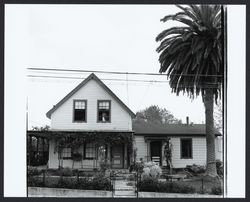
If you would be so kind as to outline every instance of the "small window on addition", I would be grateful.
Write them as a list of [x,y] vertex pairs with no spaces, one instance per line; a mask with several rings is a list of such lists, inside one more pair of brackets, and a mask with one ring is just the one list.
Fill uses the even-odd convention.
[[181,139],[181,158],[186,159],[191,159],[192,157],[192,139],[190,138],[188,139]]
[[74,103],[74,122],[86,122],[86,100],[75,100]]
[[111,102],[109,101],[98,101],[98,122],[110,122],[110,114]]

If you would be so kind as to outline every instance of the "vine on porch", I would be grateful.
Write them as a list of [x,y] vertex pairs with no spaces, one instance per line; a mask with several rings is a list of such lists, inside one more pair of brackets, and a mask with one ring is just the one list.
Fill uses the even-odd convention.
[[166,160],[167,168],[167,170],[168,168],[171,175],[172,173],[172,143],[170,142],[170,138],[166,138],[164,141],[165,144],[164,149],[164,155]]

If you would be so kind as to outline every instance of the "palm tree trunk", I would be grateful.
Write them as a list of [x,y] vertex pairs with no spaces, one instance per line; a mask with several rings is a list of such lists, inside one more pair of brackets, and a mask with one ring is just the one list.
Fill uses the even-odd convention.
[[206,174],[212,177],[216,177],[217,175],[216,165],[215,158],[215,141],[214,128],[213,109],[213,89],[207,89],[204,96],[205,113],[206,125],[206,135],[207,155],[207,161]]

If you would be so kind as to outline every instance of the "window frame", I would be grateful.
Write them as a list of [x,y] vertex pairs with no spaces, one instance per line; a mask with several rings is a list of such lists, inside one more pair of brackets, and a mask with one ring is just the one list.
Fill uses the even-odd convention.
[[[86,143],[85,141],[84,145],[83,158],[85,160],[92,160],[96,159],[96,151],[94,150],[96,150],[95,146],[93,142],[88,142]],[[86,147],[87,149],[86,145],[89,144],[93,144],[93,148],[95,155],[95,157],[86,157]]]
[[[65,147],[61,150],[60,159],[67,160],[72,160],[72,148],[71,147]],[[70,152],[67,152],[71,154],[70,157],[64,157],[63,154],[64,153],[63,150],[65,149],[69,149],[70,148]]]
[[[74,99],[73,102],[73,113],[72,120],[73,118],[72,122],[75,123],[87,123],[87,100],[85,99]],[[76,121],[75,118],[75,103],[78,102],[80,102],[78,101],[85,102],[85,121]]]
[[[111,123],[111,100],[97,100],[97,123]],[[99,121],[99,103],[101,102],[109,102],[109,121],[108,121],[102,122],[104,121]]]
[[[180,138],[180,158],[183,159],[193,159],[193,139],[191,138]],[[190,140],[191,142],[191,156],[189,157],[183,157],[182,152],[182,148],[183,140]]]

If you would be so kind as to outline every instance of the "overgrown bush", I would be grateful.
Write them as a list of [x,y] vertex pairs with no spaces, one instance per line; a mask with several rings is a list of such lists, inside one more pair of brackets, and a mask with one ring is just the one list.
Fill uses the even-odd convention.
[[73,173],[72,169],[68,168],[61,168],[59,171],[59,175],[62,176],[72,176],[73,174]]
[[131,164],[129,168],[129,172],[136,171],[139,173],[142,173],[143,171],[144,165],[142,161],[138,162],[135,162]]
[[216,160],[216,165],[217,173],[221,178],[223,175],[223,165],[222,161],[218,160]]
[[80,178],[78,183],[76,183],[76,187],[77,189],[94,190],[111,190],[111,185],[110,180],[103,175],[101,174],[95,175],[93,179],[87,178]]
[[205,173],[205,168],[206,170],[205,166],[203,166],[194,164],[192,165],[188,165],[186,166],[186,170],[194,175],[196,175],[200,174]]
[[58,182],[55,186],[57,188],[67,188],[72,189],[76,188],[76,182],[74,178],[68,178],[60,177],[59,181]]
[[221,186],[214,186],[213,188],[212,186],[211,193],[212,194],[217,195],[221,195],[222,194],[222,190]]
[[28,176],[28,180],[27,181],[28,187],[44,187],[44,185],[41,178],[32,176]]
[[158,180],[162,173],[162,171],[159,165],[158,165],[154,162],[150,161],[152,162],[148,162],[144,164],[143,172],[141,176],[142,178],[142,180]]
[[38,168],[29,167],[28,170],[28,176],[29,176],[39,175],[43,172],[37,169]]
[[99,174],[95,176],[94,177],[91,182],[92,184],[93,189],[96,190],[111,190],[111,184],[109,179],[103,175],[101,174]]
[[103,173],[104,172],[108,169],[110,168],[110,163],[105,161],[104,162],[100,162],[100,169]]
[[146,179],[148,180],[141,180],[143,181],[139,182],[138,187],[140,191],[155,192],[172,193],[193,193],[195,192],[195,188],[194,187],[181,184],[178,184],[174,182],[159,182],[155,180],[150,180]]

